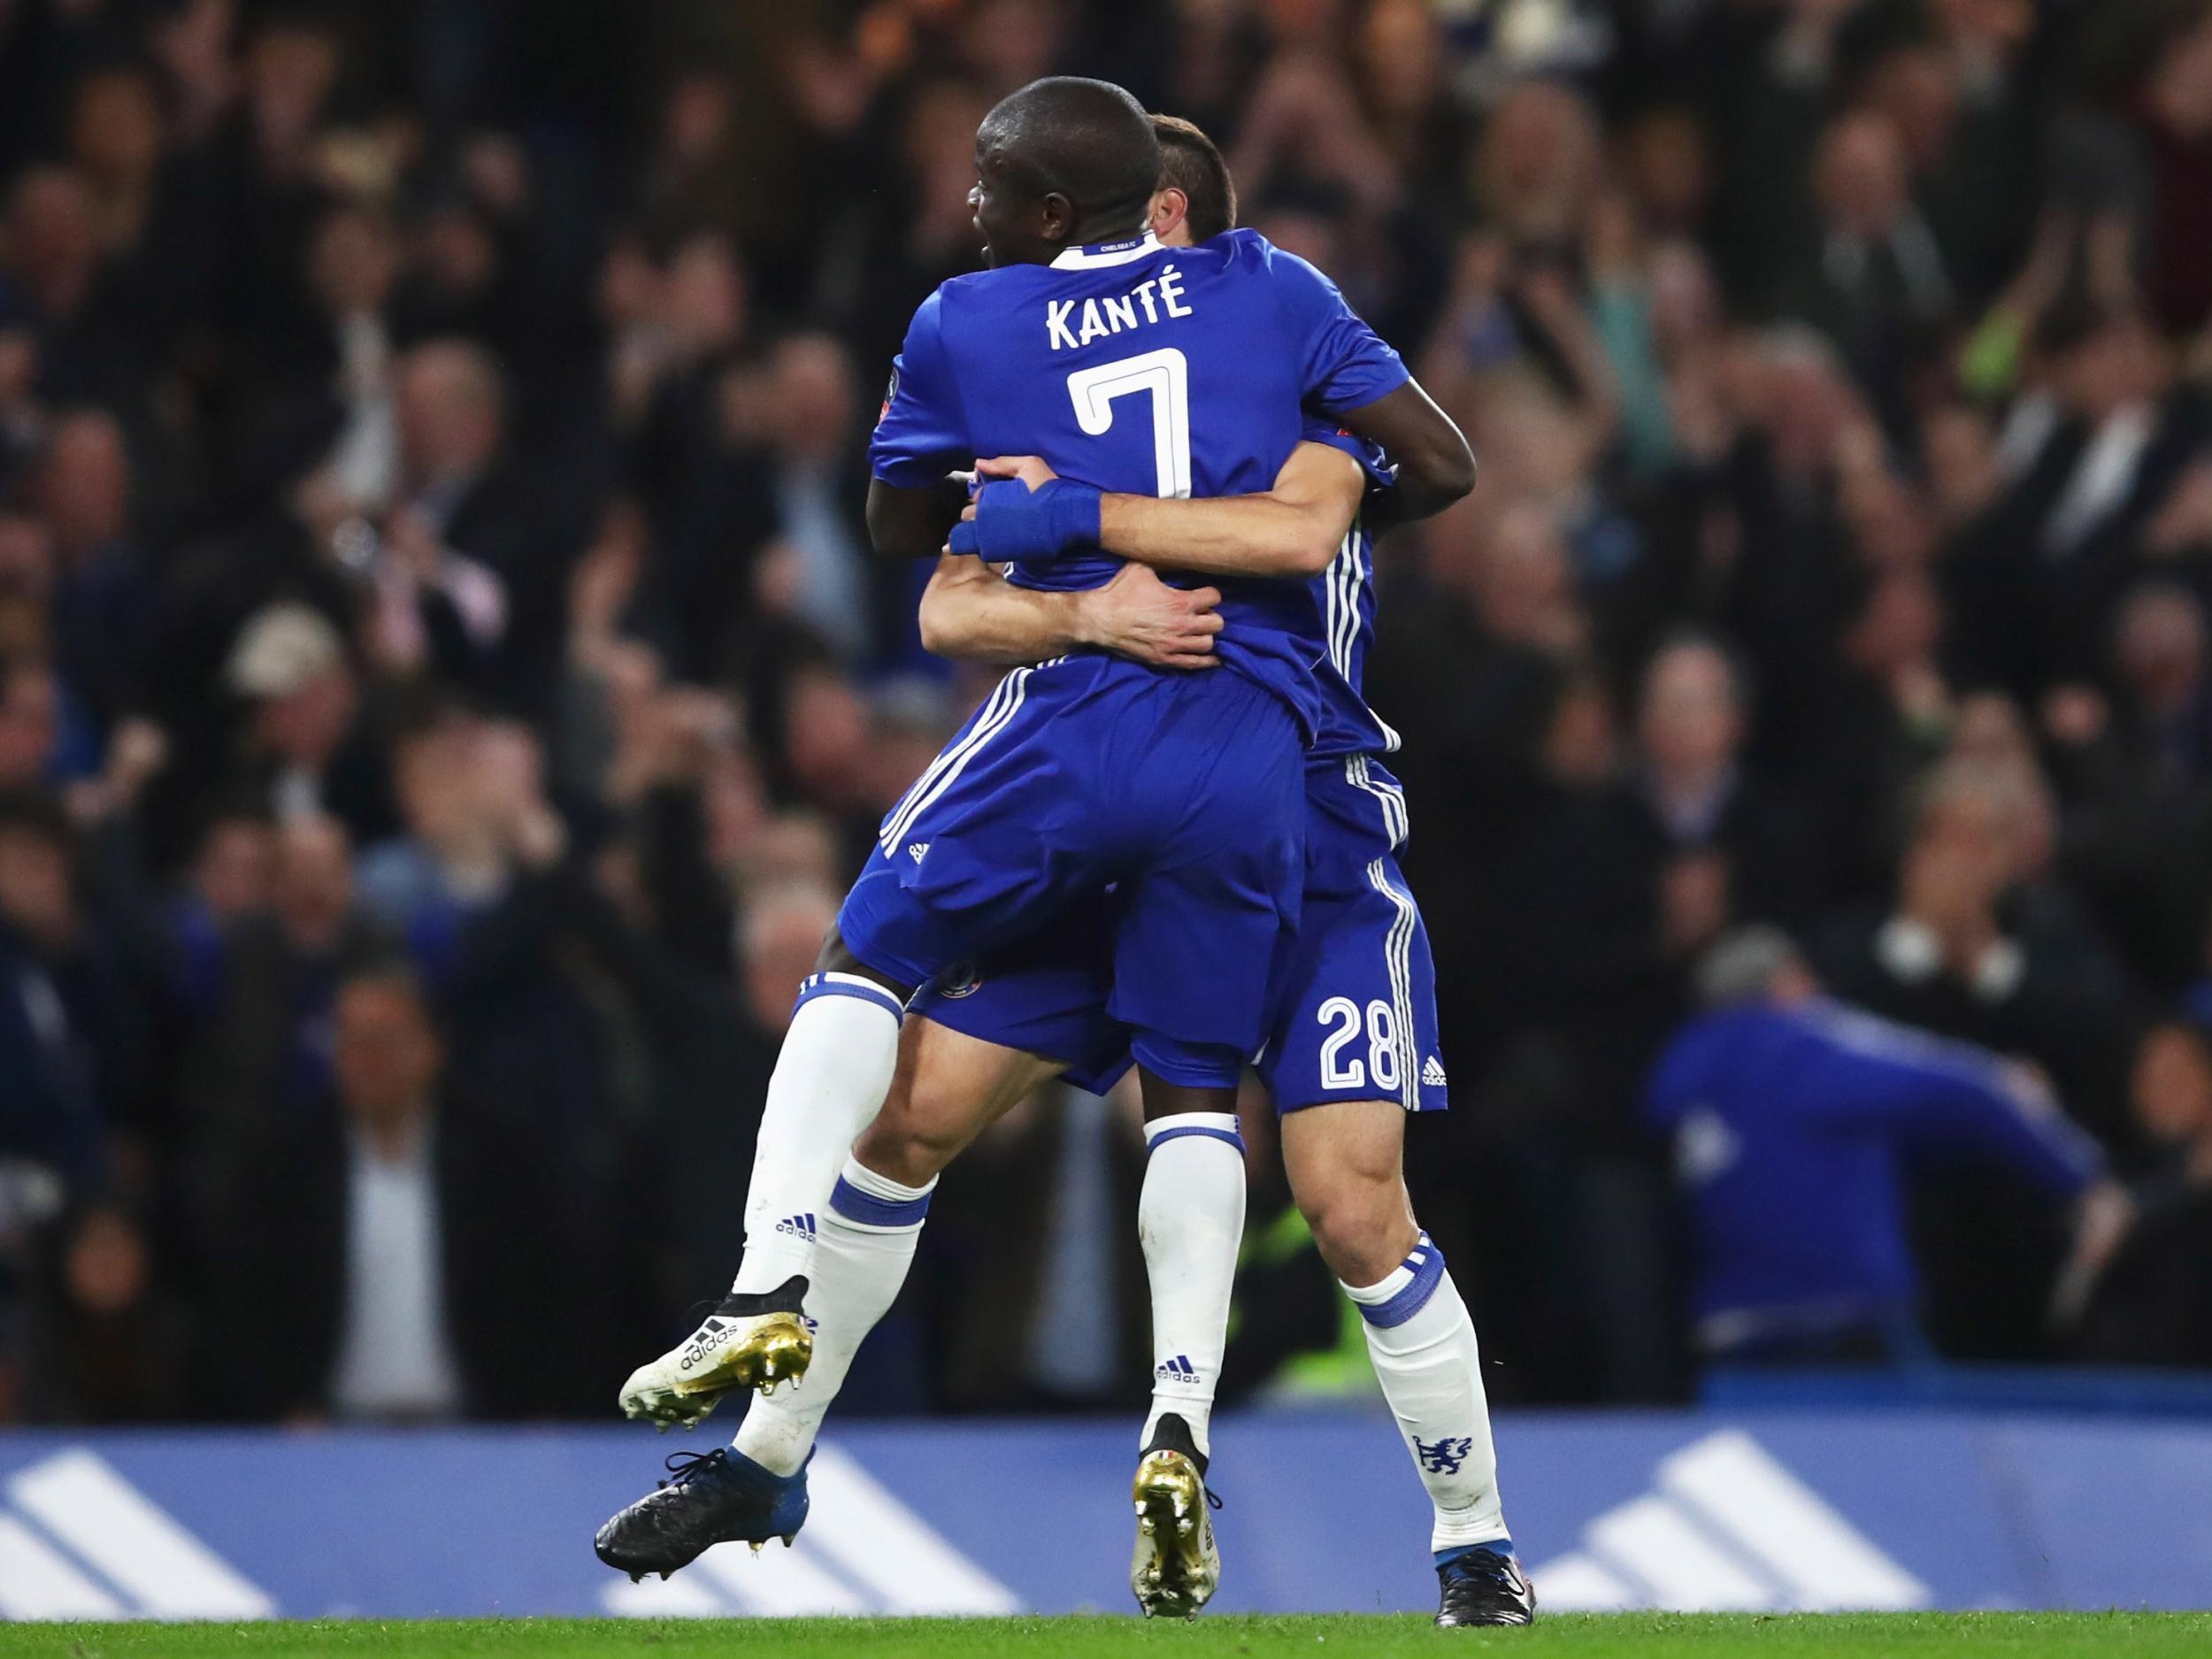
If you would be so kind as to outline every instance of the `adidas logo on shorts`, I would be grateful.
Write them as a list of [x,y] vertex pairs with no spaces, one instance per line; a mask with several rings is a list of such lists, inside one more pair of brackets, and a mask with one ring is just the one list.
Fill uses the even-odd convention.
[[929,849],[930,843],[918,841],[909,845],[907,850],[910,856],[918,865],[922,862]]
[[1426,1057],[1421,1074],[1421,1082],[1425,1087],[1444,1087],[1447,1083],[1447,1074],[1439,1058],[1434,1056]]

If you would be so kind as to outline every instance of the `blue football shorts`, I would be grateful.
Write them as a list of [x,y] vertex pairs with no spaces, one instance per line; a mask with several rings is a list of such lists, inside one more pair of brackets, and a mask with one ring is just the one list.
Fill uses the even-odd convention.
[[[1448,1104],[1435,1005],[1434,970],[1428,935],[1398,864],[1409,826],[1402,787],[1371,756],[1315,758],[1306,766],[1306,878],[1299,926],[1270,971],[1267,1032],[1253,1062],[1280,1112],[1339,1101],[1393,1100],[1409,1110],[1441,1110]],[[998,951],[964,958],[923,987],[910,1010],[973,1038],[1063,1062],[1071,1081],[1098,1093],[1110,1087],[1132,1064],[1132,1033],[1114,1016],[1118,890]]]
[[[1060,940],[1070,952],[1102,951],[1109,977],[1105,1007],[1138,1059],[1167,1080],[1195,1087],[1227,1087],[1266,1034],[1273,967],[1296,929],[1302,896],[1305,799],[1300,728],[1282,701],[1232,670],[1170,674],[1102,655],[1079,655],[1012,672],[881,823],[878,845],[843,904],[838,925],[846,945],[863,964],[902,984],[925,987],[954,964],[981,960],[1022,939]],[[1095,934],[1108,889],[1114,892],[1108,937]]]

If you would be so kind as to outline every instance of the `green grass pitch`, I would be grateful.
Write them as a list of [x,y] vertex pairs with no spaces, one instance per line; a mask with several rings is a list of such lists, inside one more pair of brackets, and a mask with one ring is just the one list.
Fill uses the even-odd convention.
[[35,1655],[70,1659],[200,1659],[200,1655],[263,1659],[444,1659],[448,1655],[503,1659],[594,1659],[602,1655],[651,1659],[1118,1659],[1131,1654],[1169,1659],[1386,1659],[1464,1649],[1543,1659],[1855,1659],[1897,1655],[2072,1659],[2198,1659],[2212,1654],[2212,1614],[1924,1614],[1823,1617],[1559,1616],[1525,1630],[1438,1632],[1419,1617],[1218,1617],[1187,1624],[1148,1624],[1128,1617],[934,1619],[600,1621],[595,1620],[343,1621],[221,1625],[94,1624],[0,1625],[0,1659]]

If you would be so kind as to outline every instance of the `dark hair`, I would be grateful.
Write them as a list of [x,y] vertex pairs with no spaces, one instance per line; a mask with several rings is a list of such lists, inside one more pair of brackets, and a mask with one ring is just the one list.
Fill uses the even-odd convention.
[[1057,193],[1075,206],[1079,228],[1092,235],[1140,228],[1160,178],[1162,155],[1150,119],[1133,95],[1110,82],[1076,77],[1049,77],[1031,83],[1001,101],[987,116],[979,133],[979,146],[999,151],[1018,186],[1037,199]]
[[1180,189],[1188,202],[1187,221],[1193,241],[1203,242],[1237,226],[1239,204],[1233,179],[1217,146],[1203,130],[1187,119],[1156,113],[1150,119],[1161,151],[1160,187]]
[[388,946],[365,946],[341,968],[337,988],[340,993],[359,987],[389,990],[408,999],[434,1029],[439,1025],[428,989],[419,969],[406,956]]
[[2127,325],[2138,316],[2131,308],[2074,291],[2062,297],[2047,311],[2033,331],[2032,342],[2037,350],[2047,355],[2062,355],[2085,345],[2107,331]]
[[207,802],[196,816],[193,846],[203,850],[218,827],[245,823],[260,829],[274,829],[278,818],[269,801],[260,793],[242,787],[226,787]]
[[0,833],[23,833],[49,842],[66,853],[74,853],[75,832],[63,802],[50,791],[34,787],[0,791]]

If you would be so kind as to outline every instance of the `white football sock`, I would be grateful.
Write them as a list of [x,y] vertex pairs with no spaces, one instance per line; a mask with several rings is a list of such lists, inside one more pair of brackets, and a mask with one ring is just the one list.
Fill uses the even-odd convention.
[[1385,1397],[1408,1440],[1419,1475],[1436,1508],[1432,1548],[1440,1551],[1509,1540],[1496,1484],[1495,1458],[1474,1325],[1438,1250],[1425,1232],[1401,1267],[1374,1286],[1342,1286],[1363,1315],[1370,1355]]
[[746,1249],[733,1289],[754,1294],[775,1289],[795,1274],[810,1274],[813,1239],[838,1176],[859,1133],[880,1109],[894,1080],[902,1010],[895,994],[861,975],[824,972],[805,979],[766,1094],[745,1207]]
[[1139,1224],[1151,1297],[1155,1387],[1140,1447],[1149,1445],[1161,1414],[1173,1411],[1186,1419],[1200,1453],[1208,1453],[1210,1417],[1223,1362],[1233,1280],[1243,1230],[1246,1198],[1243,1147],[1233,1113],[1185,1113],[1147,1123],[1148,1160],[1140,1199]]
[[848,1157],[833,1192],[820,1210],[805,1308],[815,1326],[813,1355],[803,1380],[770,1396],[755,1395],[733,1444],[739,1452],[778,1475],[790,1475],[803,1466],[862,1341],[889,1309],[907,1277],[936,1181],[917,1189],[888,1179]]

